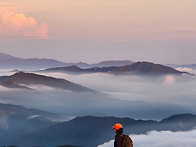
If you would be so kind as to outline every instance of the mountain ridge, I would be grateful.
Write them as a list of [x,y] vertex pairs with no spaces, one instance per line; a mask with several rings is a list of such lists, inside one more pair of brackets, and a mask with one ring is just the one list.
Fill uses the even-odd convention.
[[[188,122],[182,117],[186,116],[190,116],[190,114],[180,114],[178,118],[174,122],[168,121],[162,121],[165,120],[170,119],[170,117],[176,117],[176,115],[166,118],[160,121],[150,120],[137,120],[130,118],[123,118],[108,116],[103,117],[99,116],[87,116],[77,117],[69,121],[59,123],[40,130],[29,133],[16,139],[18,139],[15,144],[19,143],[22,147],[28,145],[35,145],[35,142],[40,145],[50,147],[60,144],[69,144],[88,147],[97,147],[97,146],[113,139],[114,137],[114,132],[112,126],[117,122],[123,124],[124,132],[126,134],[144,134],[150,131],[154,130],[161,131],[165,130],[176,131],[184,131],[193,129],[196,125],[196,115],[192,114]],[[183,126],[182,122],[183,120]],[[50,138],[50,140],[47,139]]]
[[174,68],[189,68],[193,70],[196,70],[196,64],[195,63],[193,64],[184,64],[180,65],[176,64],[168,64],[168,66],[170,66]]
[[174,74],[179,75],[183,73],[183,72],[178,71],[170,67],[163,65],[159,64],[155,64],[150,62],[142,61],[144,62],[138,62],[131,65],[127,65],[125,66],[119,67],[114,71],[112,71],[113,73],[118,74],[124,72],[127,74],[131,73],[136,74],[142,75],[147,74],[147,75],[150,74],[156,75],[169,74]]
[[16,136],[16,133],[18,137],[19,136],[23,134],[28,133],[32,131],[38,130],[42,128],[50,126],[56,124],[57,122],[53,120],[58,120],[62,118],[60,115],[45,111],[37,109],[24,107],[20,105],[17,105],[0,103],[0,139],[3,140],[7,138],[11,138]]
[[98,63],[90,64],[82,62],[72,63],[74,62],[69,62],[67,63],[53,59],[41,58],[26,58],[28,59],[16,57],[4,53],[0,53],[0,68],[10,69],[29,70],[38,70],[42,69],[58,67],[69,66],[75,65],[82,68],[91,68],[97,66],[95,67],[114,66],[125,65],[134,63],[133,61],[125,60],[115,60],[103,61]]
[[31,89],[27,86],[32,85],[42,85],[51,87],[58,88],[66,90],[69,90],[75,92],[89,92],[96,93],[96,91],[85,87],[78,84],[73,83],[67,80],[58,78],[50,77],[42,75],[40,75],[32,73],[28,73],[22,72],[21,71],[9,76],[0,78],[0,85],[10,88],[20,88]]
[[[109,60],[103,61],[96,63],[91,64],[82,62],[78,62],[74,63],[75,62],[69,62],[67,63],[53,59],[43,58],[23,58],[15,57],[11,55],[5,53],[1,53],[0,51],[0,68],[5,69],[10,69],[29,70],[37,70],[51,68],[60,67],[71,66],[75,65],[81,68],[83,68],[104,67],[117,66],[117,67],[121,66],[130,65],[137,62],[127,60]],[[196,64],[194,63],[192,64],[184,64],[180,65],[174,64],[165,64],[165,66],[173,67],[174,68],[178,67],[196,69]]]
[[157,75],[172,74],[176,75],[187,74],[191,74],[187,72],[182,72],[172,68],[173,67],[165,66],[160,64],[156,64],[149,62],[144,61],[142,62],[137,62],[130,65],[118,66],[102,67],[98,67],[88,68],[84,69],[76,66],[76,65],[65,67],[49,68],[51,69],[42,70],[42,72],[62,72],[75,74],[92,73],[105,73],[117,75]]
[[43,59],[35,58],[31,58],[27,59],[15,57],[7,54],[1,53],[0,54],[0,66],[1,68],[10,69],[34,69],[47,68],[57,66],[63,66],[66,64],[62,62],[57,60],[51,59],[41,58]]

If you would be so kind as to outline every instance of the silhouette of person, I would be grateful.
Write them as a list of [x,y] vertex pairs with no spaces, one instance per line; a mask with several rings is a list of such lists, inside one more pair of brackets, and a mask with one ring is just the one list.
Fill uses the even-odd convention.
[[123,147],[123,126],[119,123],[118,123],[113,126],[113,127],[116,134],[115,136],[114,147]]

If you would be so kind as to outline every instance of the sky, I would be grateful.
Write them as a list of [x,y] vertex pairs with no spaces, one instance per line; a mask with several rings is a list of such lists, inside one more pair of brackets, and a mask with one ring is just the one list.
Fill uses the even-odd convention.
[[106,60],[121,60],[144,61],[166,64],[189,64],[196,63],[195,52],[196,54],[196,0],[137,0],[82,0],[49,0],[42,2],[35,0],[0,0],[0,52],[6,53],[15,56],[25,58],[51,58],[66,62],[81,62],[94,63]]

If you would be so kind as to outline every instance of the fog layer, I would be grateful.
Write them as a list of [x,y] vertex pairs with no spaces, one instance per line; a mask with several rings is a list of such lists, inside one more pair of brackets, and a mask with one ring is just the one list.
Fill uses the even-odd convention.
[[[141,147],[147,147],[145,146],[154,147],[167,147],[165,146],[172,147],[195,147],[196,145],[196,130],[190,130],[192,131],[180,132],[162,131],[161,132],[155,131],[148,132],[147,134],[137,135],[130,135],[131,139],[132,138],[134,145],[134,146]],[[111,141],[97,147],[109,147],[113,146],[113,144],[114,140],[111,140]]]
[[36,73],[39,74],[43,74],[47,76],[51,76],[57,78],[62,78],[100,92],[102,93],[89,93],[87,92],[77,93],[70,91],[42,85],[26,85],[32,90],[26,89],[20,89],[6,88],[0,85],[0,102],[4,103],[15,104],[40,109],[51,112],[59,113],[68,116],[94,115],[105,116],[109,116],[128,117],[146,119],[161,119],[175,114],[184,113],[196,113],[196,95],[195,91],[192,87],[196,87],[196,82],[195,78],[187,75],[179,76],[170,75],[149,77],[143,76],[118,76],[107,74],[89,74],[73,75],[61,73]]
[[180,105],[187,108],[196,110],[195,107],[196,101],[195,96],[196,98],[196,93],[193,87],[196,87],[196,77],[187,75],[180,76],[170,75],[149,77],[141,76],[116,76],[108,74],[91,74],[73,75],[61,73],[48,73],[47,75],[63,78],[67,79],[74,82],[107,94],[116,99],[132,101],[141,101],[157,103],[167,103]]

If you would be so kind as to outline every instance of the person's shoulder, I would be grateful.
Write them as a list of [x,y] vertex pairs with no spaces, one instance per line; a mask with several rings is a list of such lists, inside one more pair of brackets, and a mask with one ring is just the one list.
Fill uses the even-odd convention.
[[123,134],[116,134],[115,137],[120,138],[124,137],[123,136]]

